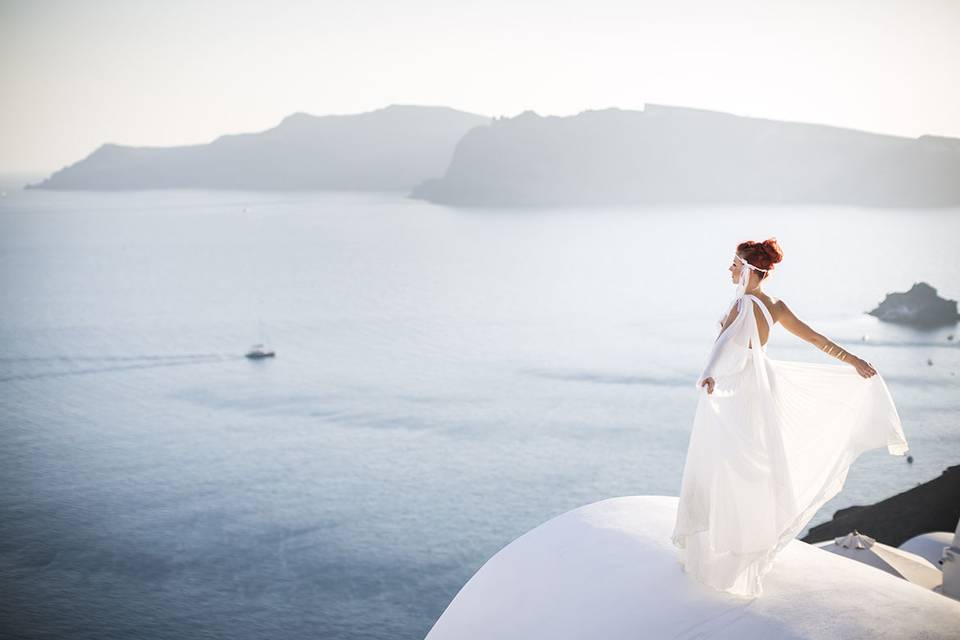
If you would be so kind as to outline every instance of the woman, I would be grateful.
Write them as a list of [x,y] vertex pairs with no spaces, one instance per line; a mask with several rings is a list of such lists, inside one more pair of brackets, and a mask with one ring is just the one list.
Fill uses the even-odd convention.
[[[886,446],[890,454],[903,456],[908,449],[898,414],[884,380],[869,363],[848,352],[798,319],[783,301],[772,299],[760,287],[783,255],[775,237],[760,243],[747,240],[737,247],[730,269],[737,291],[730,307],[720,320],[720,332],[704,370],[697,381],[699,397],[683,474],[678,510],[672,541],[678,548],[683,570],[716,589],[751,598],[762,594],[761,578],[771,569],[777,553],[801,531],[821,506],[841,490],[849,467],[863,451]],[[822,364],[769,359],[764,347],[776,322],[844,364]]]

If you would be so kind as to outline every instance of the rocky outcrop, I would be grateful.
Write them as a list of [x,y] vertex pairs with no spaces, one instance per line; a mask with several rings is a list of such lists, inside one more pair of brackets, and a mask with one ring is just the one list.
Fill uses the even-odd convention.
[[889,293],[883,301],[875,308],[867,313],[884,321],[919,326],[935,326],[956,323],[960,316],[958,312],[957,301],[941,298],[934,287],[924,282],[914,284],[908,292],[901,292]]
[[820,542],[845,535],[856,529],[885,544],[897,546],[917,535],[933,531],[952,531],[956,529],[960,518],[960,464],[946,469],[939,477],[906,491],[869,506],[854,506],[836,511],[831,520],[811,528],[802,541],[810,543]]

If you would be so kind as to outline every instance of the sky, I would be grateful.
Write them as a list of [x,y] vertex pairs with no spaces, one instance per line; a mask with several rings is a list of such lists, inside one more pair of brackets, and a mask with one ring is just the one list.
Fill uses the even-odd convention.
[[143,146],[167,146],[208,142],[223,134],[266,130],[294,111],[319,115],[359,113],[395,104],[441,105],[488,116],[514,116],[528,109],[543,115],[572,115],[588,109],[642,109],[645,103],[694,107],[764,118],[825,124],[911,137],[927,134],[960,137],[960,0],[677,0],[503,1],[339,0],[335,2],[272,1],[0,0],[0,173],[49,173],[84,158],[105,142]]

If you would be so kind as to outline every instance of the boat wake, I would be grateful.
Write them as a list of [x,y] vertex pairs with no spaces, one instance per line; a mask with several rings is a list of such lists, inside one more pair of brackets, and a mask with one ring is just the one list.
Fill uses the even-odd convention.
[[[0,357],[0,382],[4,382],[84,375],[136,369],[145,369],[205,364],[244,359],[242,355],[215,353],[192,353],[190,354],[167,355],[153,354],[118,356],[72,356],[66,355],[7,357]],[[77,365],[66,369],[35,371],[9,371],[18,368],[17,365]]]

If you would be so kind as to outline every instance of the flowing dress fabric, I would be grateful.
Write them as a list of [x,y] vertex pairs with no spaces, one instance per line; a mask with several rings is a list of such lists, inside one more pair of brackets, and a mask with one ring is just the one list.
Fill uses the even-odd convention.
[[[850,365],[797,362],[770,359],[761,343],[754,306],[758,306],[771,332],[774,324],[763,301],[741,291],[733,303],[740,309],[734,321],[718,336],[705,369],[697,382],[698,401],[683,474],[677,517],[672,539],[685,571],[718,590],[752,598],[762,594],[761,578],[772,568],[776,554],[802,531],[821,506],[842,490],[850,464],[863,452],[884,446],[891,455],[904,455],[908,447],[895,405],[880,373],[865,379]],[[713,377],[716,385],[711,395],[699,384],[707,377]]]

